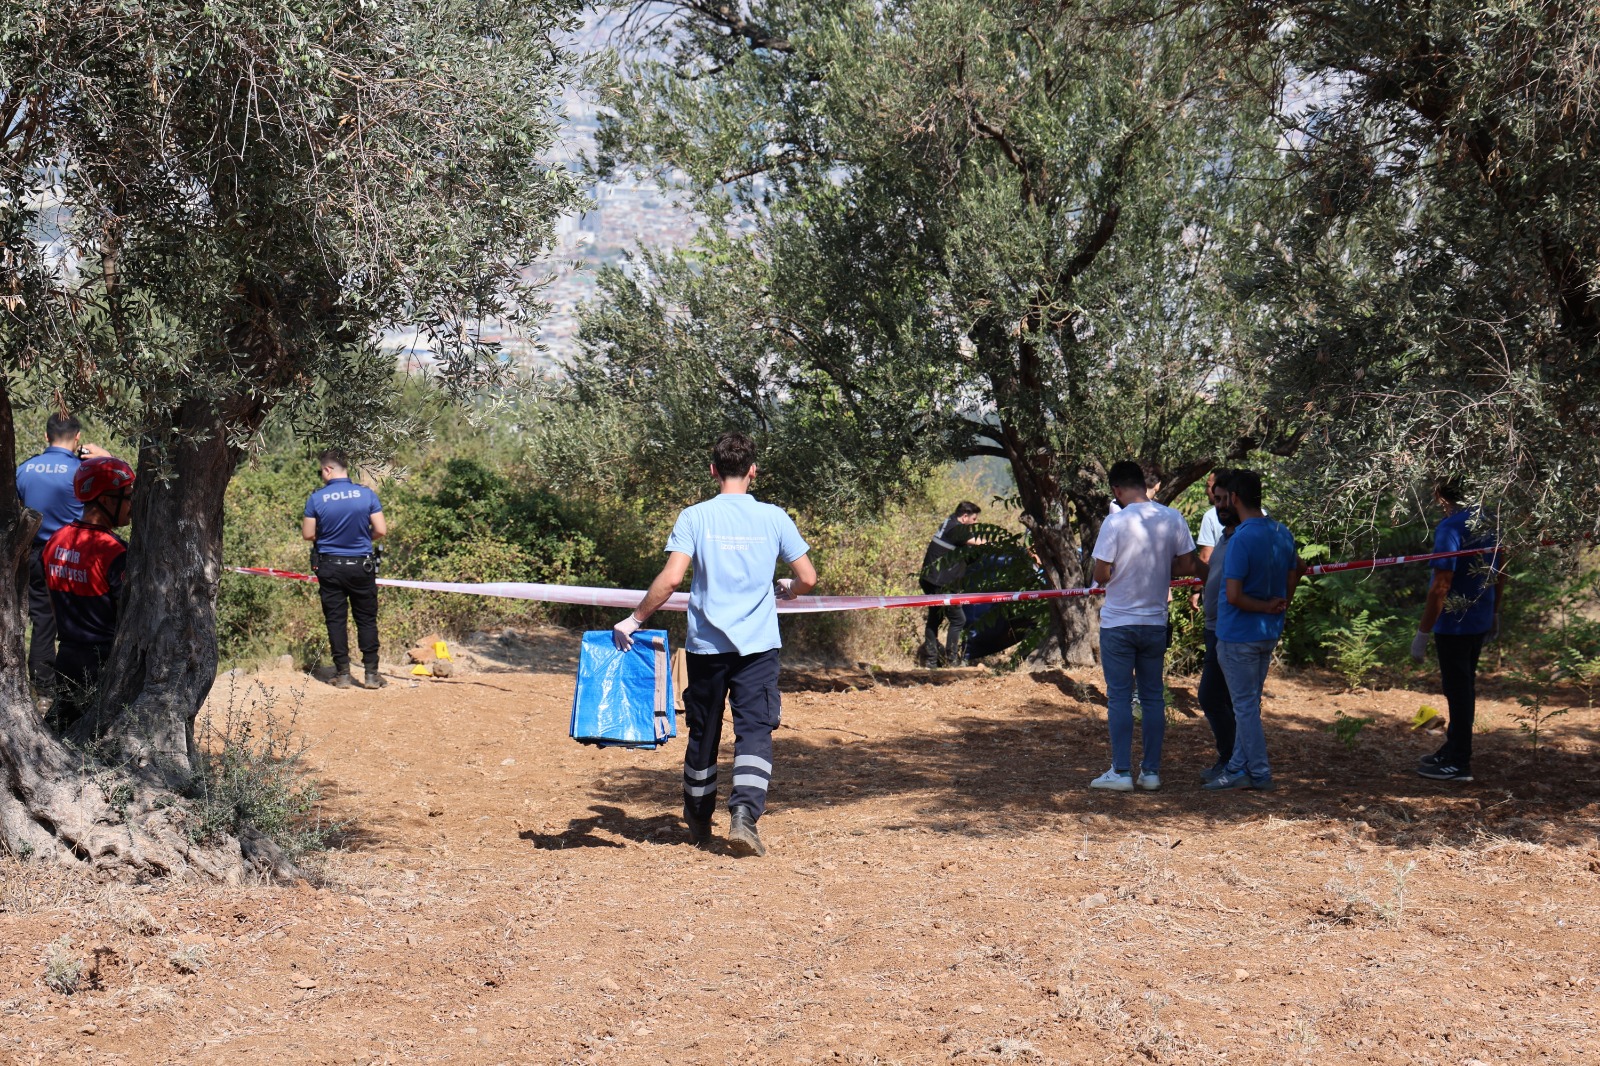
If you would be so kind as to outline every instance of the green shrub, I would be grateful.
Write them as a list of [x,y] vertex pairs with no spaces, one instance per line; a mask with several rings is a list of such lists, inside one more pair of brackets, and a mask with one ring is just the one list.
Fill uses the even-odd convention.
[[245,685],[232,679],[220,719],[208,709],[196,722],[197,771],[189,784],[195,818],[190,830],[192,838],[201,843],[224,834],[235,835],[247,824],[273,840],[291,862],[306,854],[327,847],[337,828],[320,817],[320,792],[304,763],[308,744],[296,728],[302,692],[292,693],[286,710],[278,694],[257,682]]
[[1377,720],[1372,717],[1363,717],[1349,715],[1340,710],[1335,713],[1335,719],[1326,728],[1335,738],[1347,748],[1353,749],[1361,732]]
[[1348,689],[1354,690],[1362,686],[1375,669],[1384,661],[1384,623],[1370,618],[1367,610],[1363,609],[1345,626],[1330,630],[1322,645],[1332,653],[1330,664],[1344,680]]

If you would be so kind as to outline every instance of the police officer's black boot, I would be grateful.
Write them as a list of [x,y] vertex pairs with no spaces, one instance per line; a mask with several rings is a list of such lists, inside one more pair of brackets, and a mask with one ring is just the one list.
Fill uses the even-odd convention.
[[696,816],[687,803],[683,810],[683,816],[688,828],[691,842],[695,847],[703,846],[711,840],[711,819],[709,815],[702,818]]
[[365,675],[364,687],[368,689],[377,689],[386,686],[387,682],[377,668],[366,668]]
[[749,809],[743,806],[732,806],[730,810],[728,841],[736,854],[752,854],[758,857],[765,855],[765,849],[756,830],[756,820]]
[[336,667],[334,676],[330,682],[333,687],[343,689],[353,688],[358,685],[348,667]]
[[939,665],[940,653],[938,630],[936,626],[925,627],[925,637],[920,656],[920,665],[926,669],[934,669]]
[[948,666],[959,666],[963,665],[960,654],[960,643],[961,631],[956,625],[951,625],[946,637],[944,660]]

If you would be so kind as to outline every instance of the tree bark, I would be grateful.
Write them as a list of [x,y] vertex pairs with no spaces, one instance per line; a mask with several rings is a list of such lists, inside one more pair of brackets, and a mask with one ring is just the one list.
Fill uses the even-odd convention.
[[140,475],[135,491],[126,584],[117,638],[104,670],[106,681],[95,717],[79,726],[80,739],[95,735],[113,740],[134,774],[150,784],[176,791],[187,789],[197,768],[193,721],[211,689],[217,670],[216,602],[221,576],[225,492],[241,454],[229,442],[229,432],[253,433],[266,412],[240,400],[228,405],[207,398],[191,398],[175,411],[165,432],[141,448]]
[[[139,879],[191,870],[220,881],[237,882],[248,866],[237,841],[227,840],[204,846],[194,841],[186,831],[182,804],[173,789],[140,780],[120,765],[101,762],[65,745],[46,727],[36,707],[27,676],[24,640],[27,554],[41,517],[21,507],[12,478],[0,476],[0,776],[0,847],[14,855],[83,864],[100,876]],[[8,384],[0,377],[0,470],[9,471],[16,464],[14,431]]]
[[[1010,464],[1023,512],[1023,523],[1029,530],[1050,588],[1076,588],[1088,584],[1084,564],[1085,546],[1091,543],[1105,508],[1098,517],[1080,500],[1075,503],[1062,482],[1058,459],[1045,442],[1033,440],[1002,419],[999,437]],[[1033,657],[1037,665],[1092,665],[1096,660],[1098,606],[1089,598],[1046,600],[1051,619],[1051,633]]]

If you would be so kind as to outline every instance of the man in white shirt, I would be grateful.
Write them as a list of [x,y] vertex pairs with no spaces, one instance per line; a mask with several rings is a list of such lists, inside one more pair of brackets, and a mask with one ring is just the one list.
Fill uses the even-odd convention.
[[[1134,461],[1121,461],[1112,466],[1109,476],[1111,491],[1121,509],[1104,520],[1094,550],[1094,579],[1106,589],[1101,615],[1100,650],[1106,686],[1112,767],[1092,782],[1089,787],[1116,791],[1153,790],[1160,788],[1159,768],[1165,729],[1163,669],[1167,638],[1169,588],[1172,578],[1200,572],[1193,539],[1180,512],[1149,499],[1143,469]],[[1143,715],[1143,753],[1137,778],[1132,772],[1132,698],[1136,684]]]

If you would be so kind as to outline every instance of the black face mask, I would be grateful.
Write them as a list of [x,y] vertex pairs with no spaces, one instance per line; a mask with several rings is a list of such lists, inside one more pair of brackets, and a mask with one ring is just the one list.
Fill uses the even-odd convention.
[[1217,519],[1224,528],[1231,528],[1236,527],[1239,523],[1238,513],[1231,508],[1218,507],[1217,510]]

